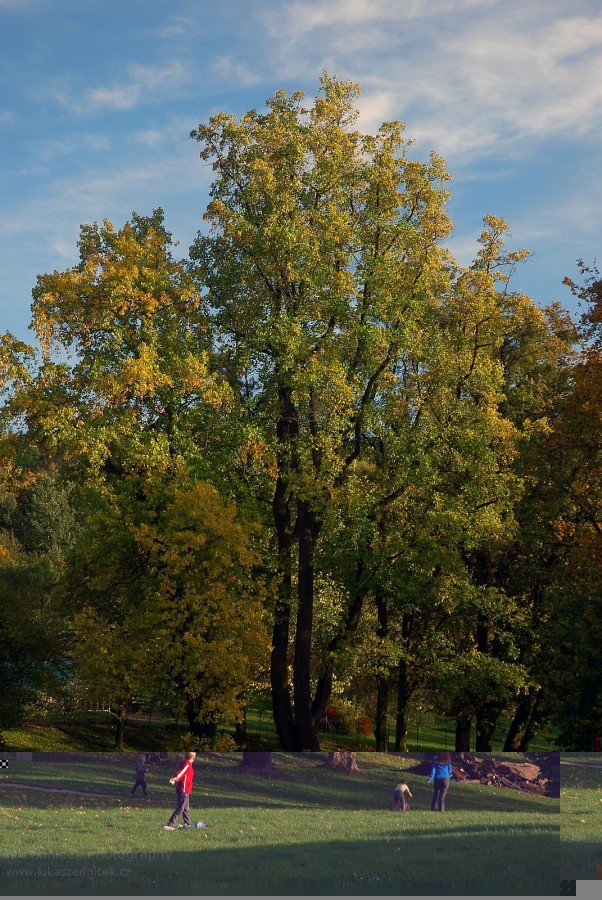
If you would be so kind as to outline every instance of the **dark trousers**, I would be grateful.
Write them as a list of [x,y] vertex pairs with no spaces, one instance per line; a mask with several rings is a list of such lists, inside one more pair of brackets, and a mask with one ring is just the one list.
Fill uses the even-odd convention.
[[147,794],[147,785],[146,780],[143,778],[137,780],[131,792],[131,796],[134,796],[138,787],[141,787],[146,798]]
[[434,778],[434,790],[431,808],[432,811],[445,811],[445,800],[449,787],[450,782],[449,779]]
[[407,811],[407,803],[405,799],[405,794],[403,791],[402,793],[394,792],[393,805],[393,809],[396,810]]
[[172,815],[168,823],[171,826],[173,826],[181,814],[183,817],[184,825],[191,825],[190,814],[190,793],[178,792],[178,801],[177,806]]

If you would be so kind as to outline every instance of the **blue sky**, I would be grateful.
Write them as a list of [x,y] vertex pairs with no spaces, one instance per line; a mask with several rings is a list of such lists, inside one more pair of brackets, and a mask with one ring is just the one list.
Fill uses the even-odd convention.
[[602,259],[602,8],[597,0],[248,0],[169,0],[0,0],[0,331],[9,330],[26,340],[35,275],[76,264],[79,224],[107,219],[120,226],[134,210],[142,215],[161,205],[183,257],[201,224],[213,171],[198,158],[199,146],[187,137],[191,129],[221,109],[237,114],[259,107],[278,89],[303,89],[313,98],[322,70],[362,83],[360,126],[371,131],[383,120],[402,119],[421,159],[434,149],[444,157],[453,178],[449,210],[456,227],[449,245],[461,263],[470,263],[485,213],[506,217],[512,229],[511,247],[529,247],[534,256],[518,270],[513,284],[543,305],[556,300],[576,309],[562,277],[576,274],[575,259]]

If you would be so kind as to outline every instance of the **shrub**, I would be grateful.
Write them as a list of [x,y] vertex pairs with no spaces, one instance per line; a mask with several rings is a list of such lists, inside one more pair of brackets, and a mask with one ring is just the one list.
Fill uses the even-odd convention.
[[372,720],[366,717],[360,717],[357,721],[357,726],[360,734],[364,736],[370,736],[373,732],[373,724]]
[[335,706],[331,706],[326,709],[325,717],[321,724],[322,729],[328,727],[328,730],[336,734],[343,735],[351,735],[356,732],[357,722],[357,715],[351,704],[343,702]]

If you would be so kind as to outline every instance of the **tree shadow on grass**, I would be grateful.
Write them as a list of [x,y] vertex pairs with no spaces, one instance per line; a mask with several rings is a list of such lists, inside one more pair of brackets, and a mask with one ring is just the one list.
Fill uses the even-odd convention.
[[13,894],[62,895],[253,895],[276,896],[370,895],[507,896],[534,895],[557,896],[559,887],[558,839],[555,833],[489,834],[476,830],[472,836],[434,833],[427,838],[407,834],[388,841],[366,840],[263,844],[259,835],[255,846],[236,847],[237,835],[230,834],[231,847],[212,847],[213,834],[201,831],[158,833],[153,859],[143,853],[137,853],[8,858],[0,862],[0,892]]
[[602,865],[602,846],[599,841],[582,840],[578,841],[565,841],[561,838],[560,861],[561,878],[572,880],[593,880],[597,879],[596,864]]
[[[254,775],[241,771],[239,754],[208,754],[200,756],[193,800],[199,806],[209,805],[221,808],[244,806],[269,808],[287,805],[298,808],[387,809],[391,800],[393,786],[399,778],[399,765],[394,760],[390,766],[373,767],[352,775],[325,769],[317,759],[308,764],[303,753],[291,759],[268,775]],[[101,792],[126,800],[133,783],[135,754],[102,754],[86,753],[90,766],[81,765],[80,754],[74,754],[74,759],[65,759],[65,767],[53,760],[46,768],[43,760],[37,760],[10,780],[28,783],[32,786],[65,787],[75,790]],[[467,788],[454,782],[451,786],[448,803],[450,810],[485,810],[553,814],[558,812],[558,800],[537,797],[475,785]],[[151,769],[149,789],[156,799],[171,802],[172,794],[167,786],[167,779],[172,772],[170,766]],[[431,789],[426,783],[426,778],[414,776],[409,782],[415,796],[412,804],[415,809],[430,809]],[[315,754],[325,759],[327,754]]]
[[[377,812],[388,811],[391,800],[391,789],[380,787],[371,794],[367,789],[342,791],[322,785],[302,794],[298,784],[283,790],[267,782],[259,784],[248,783],[237,785],[199,785],[192,797],[192,805],[198,809],[260,808],[323,809],[340,809]],[[101,785],[90,786],[88,795],[85,788],[80,791],[69,782],[72,793],[61,793],[61,788],[55,783],[29,782],[21,776],[18,780],[22,787],[4,787],[0,780],[0,807],[26,806],[43,809],[53,806],[70,806],[82,804],[97,806],[102,803],[125,803],[142,808],[149,804],[139,796],[133,800],[129,794],[133,782],[128,782],[121,791],[114,791]],[[500,795],[488,788],[481,794],[473,791],[469,797],[450,792],[447,802],[448,812],[526,813],[530,814],[557,815],[560,811],[559,801],[552,799],[536,804],[528,797]],[[425,786],[416,785],[411,803],[413,813],[430,811],[432,791]],[[168,806],[174,802],[173,788],[153,787],[149,782],[150,802],[151,807]],[[41,787],[46,790],[30,789]]]

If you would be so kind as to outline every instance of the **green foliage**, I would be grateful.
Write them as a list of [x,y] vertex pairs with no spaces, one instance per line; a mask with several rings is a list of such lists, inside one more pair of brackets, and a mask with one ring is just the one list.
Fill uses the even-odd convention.
[[168,702],[177,708],[192,702],[195,712],[191,724],[216,723],[224,717],[239,717],[241,694],[247,682],[266,661],[267,647],[264,619],[266,588],[255,570],[259,558],[253,548],[254,535],[237,521],[235,506],[224,505],[215,489],[199,482],[176,488],[160,479],[146,481],[147,501],[131,510],[107,503],[88,523],[72,575],[64,587],[68,593],[77,592],[82,606],[75,619],[78,664],[77,677],[80,694],[88,700],[104,700],[125,708],[133,699],[148,705]]
[[[587,285],[573,290],[591,305],[582,327],[592,344],[575,366],[576,328],[558,304],[541,311],[529,298],[511,291],[511,276],[528,251],[507,249],[508,225],[495,215],[486,216],[474,264],[461,268],[443,246],[453,227],[446,212],[449,176],[441,157],[413,160],[401,122],[384,122],[374,135],[357,130],[358,85],[323,74],[319,95],[309,104],[301,92],[277,91],[263,111],[216,115],[191,133],[215,173],[205,223],[186,260],[178,260],[160,208],[117,228],[108,222],[81,226],[78,263],[66,271],[40,275],[33,292],[33,323],[41,353],[5,334],[0,340],[0,525],[7,538],[0,574],[13,611],[24,601],[33,620],[51,620],[41,656],[76,659],[79,700],[109,700],[123,711],[134,700],[184,711],[196,741],[215,740],[218,721],[240,717],[248,686],[266,682],[272,628],[270,678],[278,736],[284,749],[318,749],[317,726],[332,692],[373,700],[377,681],[381,713],[396,688],[399,743],[404,741],[404,720],[418,698],[450,711],[470,713],[492,728],[503,711],[527,710],[519,730],[524,738],[551,709],[540,699],[566,691],[565,653],[579,673],[582,721],[599,721],[598,673],[600,553],[599,426],[599,274],[582,266]],[[36,657],[12,624],[5,659]],[[578,586],[582,614],[573,628],[566,582]],[[24,674],[16,709],[42,689]],[[582,642],[588,646],[587,664],[577,658]]]
[[65,559],[78,527],[77,516],[71,500],[72,487],[61,483],[60,477],[47,471],[31,473],[27,482],[10,490],[6,488],[0,489],[0,607],[2,611],[2,623],[0,633],[0,669],[3,685],[0,703],[0,730],[21,722],[28,711],[60,707],[68,698],[68,681],[71,671],[70,646],[71,628],[56,597],[56,589],[62,575]]
[[0,532],[0,607],[2,611],[2,623],[0,635],[0,671],[3,687],[0,697],[0,730],[21,723],[27,710],[59,702],[65,691],[65,679],[69,673],[69,664],[65,656],[68,646],[69,629],[52,604],[52,593],[56,585],[56,573],[45,558],[35,560],[23,552],[8,534]]

